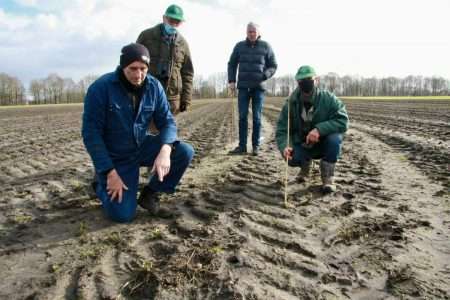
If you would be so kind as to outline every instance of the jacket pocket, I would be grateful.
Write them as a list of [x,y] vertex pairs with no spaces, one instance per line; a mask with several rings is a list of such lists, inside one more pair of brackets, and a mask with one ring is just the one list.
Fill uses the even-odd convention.
[[177,66],[177,67],[181,68],[184,61],[184,57],[185,53],[184,53],[183,49],[179,48],[176,48],[175,51],[174,59]]
[[125,111],[125,108],[114,102],[113,102],[109,104],[107,114],[107,122],[106,126],[108,130],[113,131],[121,131],[125,130],[124,124],[124,117],[123,115]]
[[173,98],[180,94],[181,88],[181,77],[179,72],[176,68],[172,71],[172,75],[169,82],[168,91],[168,98]]

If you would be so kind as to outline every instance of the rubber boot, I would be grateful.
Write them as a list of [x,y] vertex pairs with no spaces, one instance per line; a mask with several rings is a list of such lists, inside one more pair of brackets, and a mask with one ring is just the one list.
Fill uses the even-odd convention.
[[305,164],[300,167],[301,169],[298,175],[297,174],[297,179],[296,179],[298,183],[305,183],[310,176],[312,163],[312,160],[308,160],[310,161],[305,162]]
[[329,193],[334,192],[336,191],[336,187],[333,181],[335,165],[335,163],[330,163],[323,160],[321,160],[320,164],[320,168],[322,183],[322,189],[324,193]]
[[260,147],[256,146],[254,148],[253,146],[252,153],[253,156],[258,156],[259,154],[259,148]]

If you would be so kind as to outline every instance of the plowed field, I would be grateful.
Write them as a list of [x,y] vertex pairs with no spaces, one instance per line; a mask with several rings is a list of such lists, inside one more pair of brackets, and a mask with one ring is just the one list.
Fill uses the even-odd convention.
[[[177,119],[180,137],[194,146],[197,155],[175,194],[165,197],[161,203],[174,213],[166,218],[151,217],[141,208],[132,224],[114,224],[103,217],[100,205],[90,189],[92,165],[80,138],[82,105],[0,108],[0,262],[0,299],[450,299],[450,101],[380,101],[354,100],[346,102],[351,121],[336,172],[337,192],[325,195],[320,192],[320,173],[315,162],[311,181],[299,184],[295,181],[297,169],[289,169],[288,208],[284,204],[284,183],[285,165],[274,143],[275,124],[282,104],[282,99],[267,99],[263,120],[263,142],[260,156],[228,156],[227,152],[237,144],[237,114],[229,99],[222,100],[196,101],[190,112],[182,114]],[[142,170],[141,183],[146,181],[146,171]]]

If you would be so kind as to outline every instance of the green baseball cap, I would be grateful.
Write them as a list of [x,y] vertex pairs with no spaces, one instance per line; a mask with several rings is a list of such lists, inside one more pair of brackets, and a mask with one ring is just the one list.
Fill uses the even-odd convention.
[[305,65],[299,68],[295,76],[296,81],[297,80],[300,80],[316,76],[316,72],[315,71],[311,66]]
[[164,16],[177,20],[182,21],[184,21],[184,16],[182,8],[177,5],[173,4],[166,9]]

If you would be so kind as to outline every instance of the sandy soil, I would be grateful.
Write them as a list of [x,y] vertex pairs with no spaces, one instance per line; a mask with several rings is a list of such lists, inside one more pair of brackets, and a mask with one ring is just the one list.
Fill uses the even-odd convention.
[[[300,184],[295,181],[297,169],[289,169],[288,207],[284,206],[284,164],[274,144],[274,126],[282,103],[281,99],[268,99],[263,120],[264,141],[260,156],[227,156],[227,152],[237,144],[237,116],[229,100],[197,101],[190,112],[179,116],[180,137],[194,145],[196,156],[176,194],[164,197],[162,205],[174,213],[166,218],[151,217],[141,208],[132,224],[115,224],[104,219],[98,202],[90,189],[93,168],[80,139],[80,106],[42,107],[0,110],[0,249],[0,299],[450,299],[450,101],[347,101],[352,128],[345,138],[342,158],[337,167],[336,177],[338,192],[324,196],[320,191],[320,179],[317,162],[310,182]],[[146,171],[142,170],[141,182],[145,183]]]

